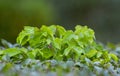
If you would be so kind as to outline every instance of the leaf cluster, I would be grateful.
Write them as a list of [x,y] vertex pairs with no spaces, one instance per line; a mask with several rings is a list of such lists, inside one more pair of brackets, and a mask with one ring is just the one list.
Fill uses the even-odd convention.
[[[104,71],[98,71],[101,70],[110,69],[110,67],[115,67],[111,69],[113,70],[112,71],[119,66],[118,63],[119,60],[118,59],[117,55],[116,55],[110,51],[101,44],[97,42],[96,42],[95,38],[94,31],[86,26],[77,25],[74,31],[72,30],[67,30],[61,26],[57,25],[53,25],[49,26],[44,25],[40,28],[36,27],[26,26],[24,28],[19,34],[16,40],[17,42],[18,43],[13,45],[5,40],[2,40],[2,44],[5,46],[0,48],[0,58],[1,62],[5,62],[5,63],[7,67],[15,64],[19,64],[23,67],[25,68],[26,64],[30,69],[35,69],[34,65],[38,63],[33,63],[33,62],[38,60],[40,64],[38,67],[42,67],[42,68],[38,70],[47,71],[47,70],[52,71],[57,71],[58,67],[60,70],[72,71],[70,68],[73,68],[78,67],[79,69],[83,68],[85,69],[83,70],[88,69],[89,73],[97,74],[99,75]],[[32,64],[27,62],[26,61],[29,59],[33,61]],[[53,63],[50,61],[54,61]],[[42,65],[43,63],[44,65],[44,66]],[[25,62],[25,66],[24,65]]]

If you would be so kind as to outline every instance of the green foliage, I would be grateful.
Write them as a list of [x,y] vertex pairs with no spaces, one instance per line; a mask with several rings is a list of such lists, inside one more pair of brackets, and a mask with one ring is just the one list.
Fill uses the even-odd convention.
[[[36,70],[35,66],[37,67],[37,63],[34,63],[34,59],[36,61],[38,60],[40,65],[38,67],[42,67],[41,71],[45,70],[46,71],[48,70],[57,72],[58,71],[64,72],[61,70],[69,71],[73,71],[69,69],[72,68],[77,69],[74,67],[81,69],[81,67],[92,72],[89,73],[98,74],[99,76],[102,72],[99,72],[99,69],[103,70],[104,69],[109,69],[109,67],[112,67],[117,68],[118,61],[119,61],[117,56],[113,53],[109,51],[100,44],[95,41],[94,31],[86,26],[82,26],[78,25],[76,26],[74,31],[72,30],[67,30],[62,27],[63,26],[56,25],[46,26],[44,25],[40,28],[28,26],[25,26],[24,29],[20,33],[17,38],[17,43],[19,44],[13,45],[4,40],[2,40],[5,46],[9,46],[6,48],[4,48],[0,50],[0,59],[2,62],[4,61],[9,63],[7,65],[6,63],[6,67],[10,65],[18,63],[19,64],[25,68],[25,67],[29,67],[27,68]],[[29,59],[33,61],[33,62],[26,64],[26,61]],[[41,65],[44,64],[44,67]],[[24,63],[25,61],[25,65]],[[96,70],[97,68],[97,72]]]
[[[66,30],[61,26],[56,25],[48,26],[43,25],[40,29],[36,27],[25,26],[24,30],[20,33],[17,39],[17,43],[21,45],[24,45],[28,43],[33,50],[31,53],[31,55],[33,51],[37,49],[39,50],[38,53],[37,57],[42,58],[39,60],[44,60],[54,58],[52,59],[56,59],[65,60],[72,59],[76,61],[81,61],[81,56],[84,56],[84,58],[89,58],[94,61],[94,60],[98,60],[101,61],[101,60],[106,62],[106,59],[108,62],[112,59],[117,61],[117,57],[113,57],[116,55],[109,55],[105,50],[104,52],[104,48],[100,49],[98,48],[99,46],[99,44],[95,42],[95,40],[94,31],[86,26],[82,26],[78,25],[75,27],[75,31],[70,30]],[[108,57],[105,57],[106,56]]]

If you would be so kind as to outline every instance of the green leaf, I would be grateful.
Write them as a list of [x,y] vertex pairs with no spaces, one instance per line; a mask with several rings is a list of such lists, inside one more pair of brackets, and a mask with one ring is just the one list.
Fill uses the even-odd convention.
[[59,38],[63,38],[63,37],[65,34],[66,30],[61,26],[57,25],[56,27],[56,31],[55,36]]
[[28,58],[33,59],[35,59],[40,50],[41,49],[36,49],[29,51],[27,54]]
[[[40,28],[40,32],[44,32],[43,36],[44,35],[45,36],[49,36],[53,37],[54,32],[53,31],[53,30],[49,28],[52,27],[52,26],[48,27],[45,25],[44,25]],[[54,27],[55,26],[53,26],[53,27]]]
[[105,50],[105,52],[104,50],[102,55],[104,59],[105,64],[106,63],[109,62],[111,58],[110,59],[110,55],[109,55],[107,50]]
[[94,35],[94,31],[86,26],[82,26],[78,25],[75,27],[75,35],[76,33],[79,37],[79,41],[80,39],[81,41],[87,43],[85,44],[89,43],[92,43],[94,40],[95,36]]
[[2,55],[4,51],[2,50],[0,50],[0,55]]
[[40,53],[41,53],[43,58],[48,59],[51,57],[53,57],[55,52],[53,52],[55,51],[49,48],[45,48],[41,50],[40,49]]
[[111,58],[117,62],[118,62],[118,57],[114,54],[110,53],[112,54],[109,54]]
[[21,53],[20,49],[18,48],[11,48],[3,50],[3,54],[6,55],[10,56],[11,57]]
[[69,47],[65,49],[63,55],[68,56],[68,55],[70,52],[72,48],[70,47]]
[[28,54],[28,58],[33,59],[35,59],[35,57],[33,53],[34,52],[28,52],[27,56]]
[[73,48],[75,53],[79,55],[80,57],[80,55],[85,53],[85,51],[80,47],[74,46]]
[[3,73],[10,71],[8,70],[12,70],[13,64],[9,63],[8,63],[2,68],[2,72],[5,72]]
[[97,54],[97,50],[91,50],[85,54],[88,56],[86,57],[90,58],[96,55]]
[[95,57],[100,58],[102,56],[102,52],[97,52],[97,56]]
[[21,32],[20,33],[18,37],[17,38],[17,43],[23,45],[27,43],[34,35],[34,32],[39,30],[37,29],[39,28],[35,27],[25,26],[23,31]]
[[61,46],[62,40],[58,38],[55,38],[53,43],[55,48],[59,49],[60,50],[61,50]]
[[66,32],[64,37],[63,38],[63,43],[69,43],[75,36],[74,32],[71,30],[70,30]]

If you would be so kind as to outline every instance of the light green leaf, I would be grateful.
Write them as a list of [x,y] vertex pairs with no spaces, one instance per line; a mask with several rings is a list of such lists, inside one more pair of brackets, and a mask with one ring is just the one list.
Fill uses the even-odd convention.
[[75,53],[80,56],[83,52],[83,55],[85,53],[83,49],[80,47],[74,46],[73,48]]
[[68,55],[70,52],[72,48],[70,47],[69,47],[65,49],[63,55],[68,56]]
[[74,39],[75,35],[73,31],[71,30],[70,30],[66,32],[64,37],[63,38],[63,43],[69,43],[71,39]]
[[28,57],[28,58],[33,59],[35,59],[35,56],[33,52],[29,52],[27,53]]
[[4,55],[7,55],[11,57],[21,53],[21,52],[19,48],[8,48],[10,49],[3,50]]
[[102,57],[103,55],[104,61],[105,63],[110,61],[111,58],[110,55],[109,55],[107,50],[104,51]]
[[88,43],[92,43],[94,40],[95,36],[94,35],[94,31],[86,26],[82,26],[78,25],[75,27],[75,34],[79,36],[79,40],[87,44]]
[[54,33],[58,36],[56,37],[62,38],[63,38],[63,37],[65,34],[66,30],[61,26],[57,25],[56,28],[56,33]]
[[53,33],[54,34],[52,29],[49,29],[51,28],[45,25],[44,25],[40,28],[40,32],[41,32],[45,33],[42,35],[49,36],[53,37]]
[[60,49],[61,49],[61,44],[62,40],[58,38],[55,38],[53,43],[55,48]]
[[100,58],[102,56],[102,52],[97,52],[97,56],[95,57]]
[[2,50],[0,50],[0,55],[2,55],[4,51]]
[[110,53],[112,54],[109,54],[111,58],[117,62],[118,62],[118,57],[114,54]]
[[21,32],[20,33],[18,37],[17,38],[17,43],[23,45],[27,43],[34,35],[34,32],[39,30],[37,29],[39,28],[35,27],[25,26],[23,31]]
[[96,55],[97,54],[97,50],[91,50],[85,54],[88,56],[86,57],[90,58]]

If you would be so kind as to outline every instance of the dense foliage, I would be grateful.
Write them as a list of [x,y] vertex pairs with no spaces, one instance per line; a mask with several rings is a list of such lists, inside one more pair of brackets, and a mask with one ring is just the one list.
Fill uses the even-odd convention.
[[24,28],[17,38],[17,44],[13,45],[5,40],[2,40],[3,48],[1,45],[0,54],[0,62],[1,60],[0,69],[1,75],[9,76],[7,75],[14,76],[16,75],[21,76],[25,75],[29,76],[33,76],[33,75],[37,76],[41,75],[42,76],[46,75],[51,76],[57,76],[57,75],[61,76],[65,75],[72,76],[77,76],[81,75],[90,76],[96,75],[100,76],[102,75],[104,76],[109,75],[113,76],[116,75],[116,76],[120,74],[119,62],[119,58],[116,56],[119,55],[119,48],[118,51],[111,51],[114,49],[118,48],[111,44],[109,42],[108,47],[103,46],[103,44],[96,42],[94,34],[94,31],[86,26],[82,26],[78,25],[76,26],[74,31],[70,30],[65,30],[62,26],[56,25],[47,26],[43,25],[40,29],[36,27],[26,26]]

